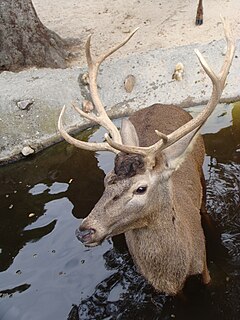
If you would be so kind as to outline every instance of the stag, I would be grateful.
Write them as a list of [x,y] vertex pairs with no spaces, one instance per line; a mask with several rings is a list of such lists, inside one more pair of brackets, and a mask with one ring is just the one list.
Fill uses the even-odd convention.
[[58,128],[63,138],[71,144],[82,149],[95,151],[106,150],[116,153],[114,169],[105,176],[105,191],[89,215],[84,219],[76,232],[77,238],[87,246],[95,246],[101,244],[104,239],[124,233],[130,254],[139,271],[158,291],[173,295],[177,294],[183,287],[186,280],[190,275],[202,274],[203,284],[211,282],[206,261],[205,236],[202,228],[200,211],[203,204],[203,177],[202,166],[204,158],[204,145],[199,130],[212,112],[220,99],[234,54],[235,48],[235,43],[228,23],[223,19],[227,48],[224,62],[218,75],[213,72],[199,51],[195,50],[199,61],[212,83],[212,95],[206,106],[200,114],[193,119],[183,108],[172,105],[156,104],[136,112],[127,119],[123,119],[120,132],[107,115],[98,93],[97,76],[100,65],[106,58],[126,43],[132,37],[136,30],[129,35],[126,40],[100,56],[94,62],[90,50],[90,35],[86,44],[86,53],[88,68],[88,83],[94,109],[86,112],[74,104],[74,108],[80,115],[105,127],[109,133],[105,135],[105,141],[97,143],[80,141],[69,135],[64,128],[62,119],[65,111],[64,106],[59,117]]

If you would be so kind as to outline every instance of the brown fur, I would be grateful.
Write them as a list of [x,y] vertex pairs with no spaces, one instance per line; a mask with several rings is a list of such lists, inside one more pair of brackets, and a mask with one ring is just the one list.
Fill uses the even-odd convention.
[[[201,219],[199,214],[202,198],[201,176],[204,153],[204,144],[200,136],[192,152],[188,157],[179,170],[173,173],[170,183],[171,185],[171,194],[168,194],[168,189],[165,195],[165,206],[171,208],[171,210],[166,209],[165,216],[164,226],[156,215],[154,223],[157,234],[161,230],[163,233],[159,243],[156,243],[157,236],[151,245],[151,250],[146,250],[146,244],[142,246],[142,242],[135,239],[135,232],[129,232],[126,237],[129,248],[134,246],[132,255],[137,257],[135,257],[137,265],[141,264],[140,260],[148,261],[141,271],[145,276],[156,288],[160,287],[162,291],[174,294],[178,292],[184,284],[184,279],[191,274],[202,273],[205,256],[205,244],[203,232],[200,221]],[[134,114],[130,119],[137,131],[141,146],[147,146],[157,141],[156,135],[152,129],[153,127],[166,134],[170,133],[183,124],[191,119],[190,114],[175,106],[155,105],[146,110],[141,110]],[[156,275],[159,271],[167,275],[165,280],[161,277],[158,281]],[[159,111],[160,107],[161,121],[155,116]],[[193,262],[188,259],[187,255],[192,255]],[[139,122],[146,124],[143,126],[139,125]],[[160,265],[165,267],[161,270]],[[195,172],[199,172],[198,176]],[[175,228],[174,232],[171,231]]]
[[144,161],[142,156],[137,155],[133,154],[128,154],[120,153],[115,157],[115,162],[114,171],[117,177],[121,179],[131,177],[144,171]]

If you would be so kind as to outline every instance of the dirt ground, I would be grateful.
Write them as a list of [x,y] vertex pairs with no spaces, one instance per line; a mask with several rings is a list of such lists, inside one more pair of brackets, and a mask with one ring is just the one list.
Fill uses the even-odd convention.
[[205,43],[222,38],[223,34],[220,22],[220,13],[231,21],[233,31],[236,37],[239,38],[240,32],[240,0],[207,0],[203,1],[204,9],[204,24],[201,26],[195,26],[195,19],[198,0],[176,0],[172,1],[166,0],[150,0],[146,1],[142,0],[127,1],[121,0],[90,0],[86,1],[74,0],[33,0],[35,8],[40,18],[45,25],[56,32],[64,38],[75,38],[79,39],[80,48],[80,54],[75,64],[80,66],[84,64],[85,60],[83,47],[88,34],[93,33],[93,51],[97,50],[99,52],[103,51],[117,42],[122,40],[130,31],[139,26],[140,29],[128,45],[123,48],[117,54],[130,54],[135,51],[146,51],[157,48],[166,48],[195,43],[198,42]]

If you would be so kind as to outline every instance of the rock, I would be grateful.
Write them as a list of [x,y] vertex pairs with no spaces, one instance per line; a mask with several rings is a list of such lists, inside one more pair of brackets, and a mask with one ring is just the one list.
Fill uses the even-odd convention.
[[87,113],[91,112],[94,108],[94,107],[91,101],[87,100],[83,100],[82,106],[82,110]]
[[178,80],[176,81],[181,81],[183,78],[184,67],[182,63],[180,61],[175,67],[174,74],[173,72],[172,79]]
[[34,153],[34,148],[33,150],[30,146],[26,146],[22,149],[21,153],[25,156],[27,156]]
[[83,74],[81,78],[81,83],[84,85],[88,85],[89,83],[89,76],[88,72],[87,72]]
[[33,104],[34,100],[28,100],[30,99],[26,100],[18,101],[17,104],[18,108],[22,110],[29,110],[30,106]]
[[124,85],[126,92],[131,93],[135,85],[136,81],[135,77],[132,75],[128,75],[125,80],[124,83]]

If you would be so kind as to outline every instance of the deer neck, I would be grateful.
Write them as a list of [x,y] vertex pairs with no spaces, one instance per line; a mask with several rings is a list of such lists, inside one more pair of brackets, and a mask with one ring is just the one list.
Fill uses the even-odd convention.
[[[166,292],[170,294],[175,294],[178,290],[185,276],[185,270],[187,270],[187,259],[185,259],[185,253],[181,242],[179,243],[178,238],[179,228],[177,224],[179,220],[175,211],[174,199],[171,193],[171,182],[170,179],[164,190],[161,186],[160,189],[162,202],[157,204],[149,216],[151,216],[151,219],[146,227],[131,230],[125,233],[126,240],[130,254],[138,270],[154,287],[160,291]],[[178,258],[177,260],[180,251],[185,265],[183,274],[178,273],[177,278],[175,275],[175,270],[178,270]],[[165,271],[169,269],[169,264],[174,267],[166,273]]]

